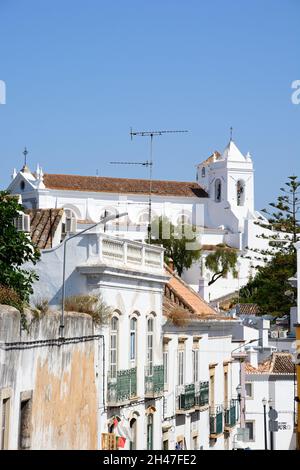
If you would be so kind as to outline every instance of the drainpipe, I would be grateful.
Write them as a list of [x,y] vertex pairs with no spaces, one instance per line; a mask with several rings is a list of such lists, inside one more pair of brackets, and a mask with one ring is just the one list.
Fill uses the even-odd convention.
[[98,356],[100,361],[101,352],[102,354],[102,402],[98,408],[98,433],[99,437],[98,442],[98,449],[101,449],[101,443],[102,425],[101,427],[102,421],[102,414],[105,409],[105,387],[106,371],[105,366],[106,368],[105,355],[105,338],[103,334],[98,336],[100,340],[101,338],[101,346],[99,342],[99,348],[100,350]]
[[242,358],[240,358],[240,375],[241,395],[241,416],[240,418],[241,428],[245,428],[245,393],[246,395],[245,386],[245,360]]

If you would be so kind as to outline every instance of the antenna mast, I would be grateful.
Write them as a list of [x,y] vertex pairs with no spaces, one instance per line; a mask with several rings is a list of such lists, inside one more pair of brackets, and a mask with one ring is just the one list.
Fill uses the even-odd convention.
[[149,160],[142,162],[109,162],[112,164],[138,165],[149,167],[149,200],[148,207],[149,205],[148,220],[148,243],[151,244],[151,227],[152,205],[152,178],[153,156],[153,137],[171,133],[187,133],[189,130],[169,130],[147,131],[133,131],[131,127],[130,132],[131,141],[134,137],[138,136],[145,137],[150,137],[150,153]]
[[150,159],[147,163],[149,167],[149,205],[148,228],[148,243],[151,244],[151,227],[152,205],[152,178],[153,156],[153,137],[171,133],[187,133],[187,130],[168,130],[146,131],[133,131],[131,127],[130,132],[131,141],[136,136],[146,137],[150,137]]

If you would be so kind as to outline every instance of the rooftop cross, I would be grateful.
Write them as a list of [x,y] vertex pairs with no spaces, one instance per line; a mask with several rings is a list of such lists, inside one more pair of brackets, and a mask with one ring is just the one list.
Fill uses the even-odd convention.
[[23,152],[24,158],[24,167],[26,167],[27,163],[27,159],[28,151],[26,147],[25,147]]

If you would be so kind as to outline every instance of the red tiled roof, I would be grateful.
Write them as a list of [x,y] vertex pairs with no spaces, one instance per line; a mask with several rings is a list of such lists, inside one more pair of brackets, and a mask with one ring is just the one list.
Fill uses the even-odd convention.
[[268,374],[270,370],[271,361],[269,360],[266,361],[258,365],[258,367],[256,368],[249,363],[247,362],[245,365],[245,372],[248,374]]
[[[120,193],[128,193],[149,194],[149,180],[141,179],[114,178],[106,177],[70,175],[54,174],[44,174],[44,183],[47,188],[51,189],[77,191]],[[207,193],[197,182],[188,182],[168,181],[152,180],[152,194],[160,196],[170,196],[193,197],[204,198],[209,197]]]
[[178,310],[178,309],[182,310],[182,314],[191,319],[201,319],[224,320],[233,320],[230,318],[222,315],[217,312],[204,301],[205,300],[191,288],[167,266],[165,266],[167,273],[171,276],[169,282],[165,285],[164,306],[164,313],[167,317],[174,309]]
[[29,209],[25,212],[30,215],[30,222],[31,238],[34,244],[36,244],[40,249],[51,248],[54,236],[63,214],[63,209]]
[[255,315],[260,313],[261,311],[258,305],[256,304],[251,303],[247,304],[238,304],[239,311],[238,312],[239,315]]
[[294,365],[292,360],[292,356],[290,353],[276,352],[272,354],[271,358],[262,363],[258,365],[258,368],[253,367],[250,363],[245,363],[245,370],[247,374],[294,374]]

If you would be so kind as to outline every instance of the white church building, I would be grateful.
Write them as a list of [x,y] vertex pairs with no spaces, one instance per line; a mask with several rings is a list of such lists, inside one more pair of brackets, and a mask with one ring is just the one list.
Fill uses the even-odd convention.
[[207,301],[215,301],[235,292],[246,283],[252,273],[251,261],[239,255],[238,279],[233,279],[229,274],[228,279],[222,278],[212,285],[208,285],[212,275],[205,266],[205,256],[213,251],[218,244],[223,244],[236,249],[240,255],[245,254],[247,247],[256,248],[264,246],[264,241],[256,238],[261,229],[256,223],[261,214],[254,210],[254,173],[253,162],[250,154],[243,155],[231,139],[223,154],[216,152],[197,166],[196,182],[166,181],[152,180],[151,185],[151,207],[149,203],[150,199],[150,181],[145,179],[135,179],[55,174],[44,173],[39,166],[33,174],[25,164],[20,172],[14,170],[8,190],[13,194],[21,194],[24,207],[31,209],[64,209],[62,232],[70,232],[82,229],[109,213],[127,212],[128,216],[107,225],[104,229],[108,234],[113,234],[123,238],[139,241],[146,241],[149,222],[149,205],[151,208],[151,219],[160,216],[166,216],[174,224],[185,222],[195,225],[199,234],[203,257],[188,270],[183,273],[183,279]]

